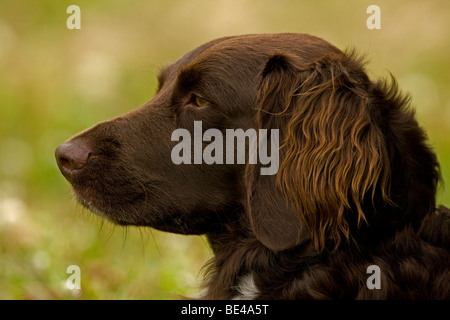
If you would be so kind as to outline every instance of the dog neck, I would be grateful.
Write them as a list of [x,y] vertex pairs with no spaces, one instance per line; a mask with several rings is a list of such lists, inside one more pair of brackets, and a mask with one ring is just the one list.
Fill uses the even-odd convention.
[[[213,258],[209,262],[206,267],[205,285],[206,289],[202,298],[209,299],[257,299],[266,297],[266,293],[258,288],[278,288],[283,279],[290,279],[283,274],[295,267],[298,272],[306,263],[311,264],[315,261],[322,261],[323,257],[314,248],[312,241],[282,252],[275,252],[264,246],[256,237],[251,230],[250,221],[240,220],[224,226],[220,232],[207,234],[207,238],[214,254]],[[270,279],[270,284],[264,283]]]

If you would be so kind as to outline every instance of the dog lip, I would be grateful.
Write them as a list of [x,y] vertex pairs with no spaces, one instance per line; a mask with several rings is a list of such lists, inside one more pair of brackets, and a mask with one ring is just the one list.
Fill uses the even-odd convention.
[[135,204],[145,197],[147,202],[146,193],[142,193],[128,194],[128,201],[120,201],[117,196],[100,194],[92,183],[88,183],[89,187],[84,184],[77,184],[76,182],[72,184],[72,191],[75,197],[80,204],[93,213],[103,218],[107,218],[109,220],[118,224],[133,224],[133,222],[123,218],[122,213],[130,210],[131,202]]
[[73,187],[72,190],[73,193],[78,202],[92,213],[108,220],[113,220],[111,214],[110,216],[105,208],[100,208],[103,206],[98,205],[98,202],[102,202],[91,193],[88,195],[81,194],[77,189],[78,188]]

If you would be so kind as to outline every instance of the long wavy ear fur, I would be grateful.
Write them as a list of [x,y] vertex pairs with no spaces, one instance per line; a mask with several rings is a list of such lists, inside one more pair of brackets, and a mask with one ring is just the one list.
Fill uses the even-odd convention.
[[[331,241],[337,247],[342,239],[351,237],[349,220],[356,221],[358,225],[367,219],[363,210],[363,203],[369,200],[374,201],[375,193],[380,194],[385,201],[389,201],[390,166],[384,135],[373,119],[380,116],[378,111],[371,107],[369,92],[370,81],[363,71],[361,62],[353,56],[340,53],[331,53],[307,65],[300,62],[296,56],[282,53],[274,56],[268,61],[261,75],[262,79],[258,91],[258,109],[257,121],[260,128],[270,129],[279,128],[282,145],[280,151],[280,168],[275,180],[281,197],[270,201],[289,202],[295,209],[297,218],[313,239],[317,250],[322,251]],[[252,221],[264,221],[262,217],[273,214],[270,212],[257,212],[253,210],[251,214]],[[258,223],[253,223],[254,228],[258,227]],[[248,203],[253,204],[251,196]]]

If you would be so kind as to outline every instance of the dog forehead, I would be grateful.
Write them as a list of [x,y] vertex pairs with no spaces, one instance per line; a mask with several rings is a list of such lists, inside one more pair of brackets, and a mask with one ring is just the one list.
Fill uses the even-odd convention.
[[250,67],[250,68],[259,67],[273,55],[281,53],[288,53],[296,55],[302,62],[307,63],[331,52],[340,52],[340,50],[322,39],[306,34],[300,34],[283,33],[279,34],[270,34],[244,35],[221,38],[208,42],[187,53],[177,61],[176,65],[182,68],[195,65],[216,68],[221,67],[231,69]]
[[262,69],[269,58],[276,54],[283,53],[291,53],[298,57],[300,61],[306,64],[311,61],[332,51],[340,51],[322,39],[306,34],[297,34],[283,33],[281,34],[266,34],[233,36],[216,39],[203,44],[185,54],[176,61],[163,67],[158,77],[161,84],[168,80],[173,81],[179,77],[179,75],[189,71],[190,75],[195,74],[210,75],[218,81],[225,77],[231,77],[236,80],[240,79],[244,82],[254,78]]
[[211,42],[205,44],[189,52],[174,63],[172,67],[177,74],[182,74],[187,71],[191,74],[194,72],[205,75],[211,75],[216,78],[224,77],[230,79],[227,77],[235,77],[251,79],[256,75],[267,60],[276,50],[276,46],[270,46],[270,44],[266,43],[259,37],[237,36],[239,37],[224,38]]
[[177,77],[180,71],[185,69],[190,66],[194,65],[202,60],[202,58],[208,58],[208,52],[213,52],[208,50],[208,49],[218,43],[228,38],[220,38],[203,44],[196,48],[186,53],[174,62],[164,65],[160,70],[158,77],[160,84],[164,82],[169,79],[173,79]]
[[197,66],[217,68],[231,64],[235,68],[241,66],[235,64],[239,62],[247,64],[258,58],[259,55],[262,58],[266,56],[264,51],[249,43],[245,44],[238,41],[233,41],[229,40],[224,40],[220,42],[208,43],[205,45],[199,47],[188,53],[179,60],[183,67],[188,67]]

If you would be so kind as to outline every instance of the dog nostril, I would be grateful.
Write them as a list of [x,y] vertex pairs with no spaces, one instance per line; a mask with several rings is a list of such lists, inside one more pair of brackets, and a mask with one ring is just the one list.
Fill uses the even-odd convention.
[[56,159],[59,167],[62,173],[68,178],[72,175],[75,170],[80,170],[86,165],[91,154],[91,150],[85,145],[80,143],[74,142],[66,142],[57,147],[55,154]]
[[66,168],[70,170],[72,170],[72,166],[70,161],[62,156],[60,157],[59,157],[57,161],[60,167],[62,167]]

